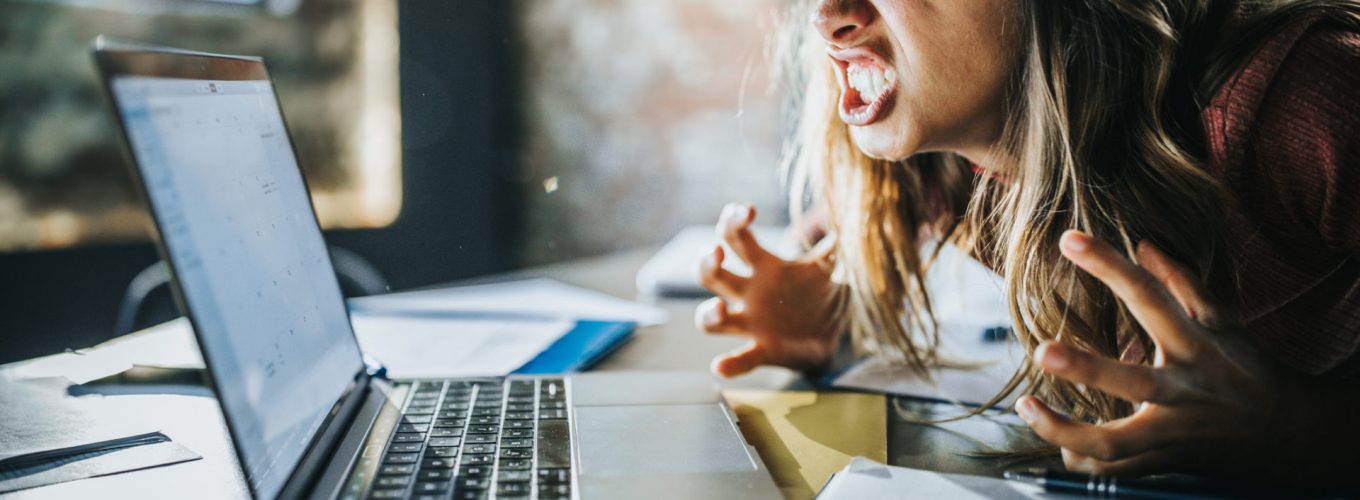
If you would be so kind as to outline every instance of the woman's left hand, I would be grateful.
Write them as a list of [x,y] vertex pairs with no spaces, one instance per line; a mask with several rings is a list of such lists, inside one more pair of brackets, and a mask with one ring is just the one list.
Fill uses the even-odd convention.
[[1108,244],[1078,231],[1067,231],[1059,244],[1064,256],[1109,286],[1151,337],[1156,347],[1153,366],[1126,363],[1052,342],[1043,343],[1034,354],[1040,367],[1054,376],[1104,392],[1139,405],[1135,414],[1098,425],[1076,422],[1056,412],[1031,395],[1018,400],[1016,410],[1041,438],[1060,447],[1065,464],[1071,469],[1109,474],[1138,474],[1172,471],[1225,475],[1255,474],[1272,465],[1265,455],[1278,454],[1291,430],[1284,420],[1289,379],[1273,368],[1243,339],[1184,268],[1147,242],[1138,245],[1139,266],[1134,264]]

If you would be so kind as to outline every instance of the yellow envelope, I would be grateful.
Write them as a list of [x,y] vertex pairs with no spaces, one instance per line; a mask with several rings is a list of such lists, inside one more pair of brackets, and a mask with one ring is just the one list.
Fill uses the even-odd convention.
[[731,390],[725,390],[723,394],[738,416],[742,433],[760,455],[785,497],[801,499],[814,497],[831,475],[845,467],[854,456],[863,456],[881,463],[887,462],[886,415],[885,398],[881,395],[838,392]]

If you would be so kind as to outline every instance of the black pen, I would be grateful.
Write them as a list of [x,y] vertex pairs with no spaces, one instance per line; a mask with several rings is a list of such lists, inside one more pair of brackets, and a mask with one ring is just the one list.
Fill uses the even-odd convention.
[[1280,497],[1289,493],[1272,488],[1253,487],[1232,483],[1195,479],[1139,479],[1050,470],[1042,468],[1007,470],[1003,476],[1009,480],[1038,485],[1047,492],[1082,495],[1097,498],[1146,499],[1168,500],[1173,499],[1252,498]]

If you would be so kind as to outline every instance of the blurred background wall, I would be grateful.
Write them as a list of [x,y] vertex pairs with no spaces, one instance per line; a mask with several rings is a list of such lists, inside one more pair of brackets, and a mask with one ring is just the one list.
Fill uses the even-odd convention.
[[132,192],[108,106],[98,92],[85,47],[96,33],[111,33],[136,40],[213,51],[263,55],[272,69],[307,179],[313,185],[329,243],[364,257],[383,274],[394,291],[523,267],[660,244],[687,224],[712,224],[726,201],[754,201],[762,210],[762,222],[780,223],[784,220],[779,169],[784,95],[769,82],[769,40],[780,5],[776,0],[211,0],[0,0],[0,241],[0,362],[90,345],[111,337],[116,306],[131,277],[157,260],[143,208]]
[[777,166],[782,134],[782,94],[770,84],[771,35],[778,13],[777,0],[520,0],[517,21],[524,45],[524,94],[519,97],[525,119],[521,166],[527,214],[521,263],[540,263],[663,242],[686,224],[714,224],[724,202],[755,201],[766,224],[785,221]]

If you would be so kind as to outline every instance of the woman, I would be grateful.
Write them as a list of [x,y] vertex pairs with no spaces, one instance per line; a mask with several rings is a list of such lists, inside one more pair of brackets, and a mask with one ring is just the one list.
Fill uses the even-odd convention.
[[722,271],[719,247],[701,265],[702,280],[718,297],[701,306],[696,319],[706,331],[746,334],[754,340],[748,347],[715,360],[714,371],[730,377],[765,363],[811,369],[827,362],[847,329],[856,346],[900,361],[921,375],[941,362],[924,274],[931,256],[920,251],[927,240],[957,244],[1002,275],[1017,336],[1030,359],[1000,395],[1028,386],[1015,408],[1039,436],[1059,447],[1069,469],[1125,474],[1176,471],[1343,484],[1357,464],[1360,429],[1352,420],[1360,409],[1360,203],[1360,4],[1350,1],[1101,0],[826,0],[813,7],[796,158],[795,200],[812,200],[824,211],[829,239],[801,261],[781,261],[756,244],[748,229],[755,215],[749,206],[730,205],[719,224],[729,245],[756,270],[748,279]]

